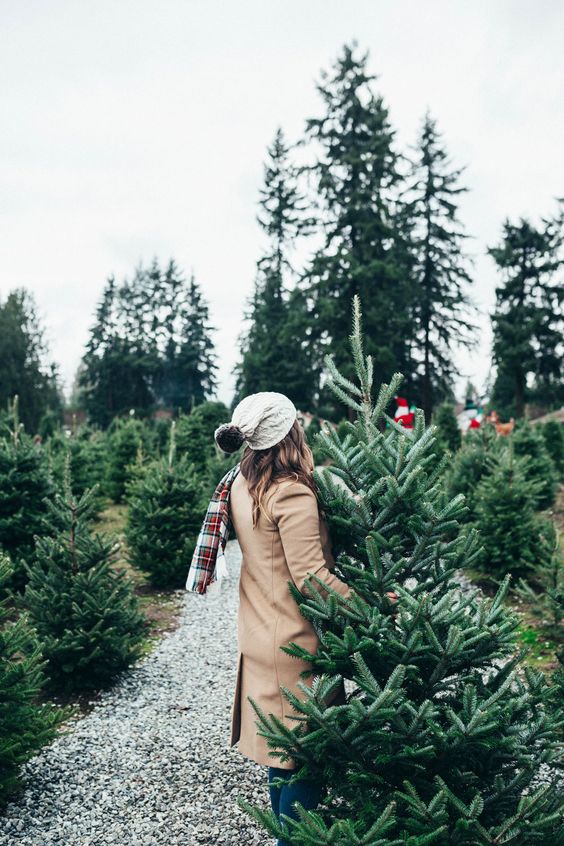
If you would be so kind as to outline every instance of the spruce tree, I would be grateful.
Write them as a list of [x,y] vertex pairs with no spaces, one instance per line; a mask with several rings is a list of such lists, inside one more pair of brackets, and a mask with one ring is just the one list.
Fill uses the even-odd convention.
[[150,464],[141,476],[130,484],[128,491],[128,517],[126,536],[131,564],[148,575],[151,585],[160,588],[179,588],[183,586],[201,525],[202,514],[209,500],[209,492],[204,480],[193,465],[185,457],[175,458],[174,427],[171,433],[171,443],[168,458]]
[[437,429],[437,437],[452,453],[456,453],[460,448],[462,444],[462,435],[456,417],[453,405],[448,402],[444,402],[438,407],[435,415],[433,421]]
[[[38,642],[24,614],[12,620],[13,612],[7,606],[7,599],[0,600],[0,807],[19,785],[20,766],[42,746],[54,738],[60,724],[69,714],[68,709],[59,708],[49,704],[40,704],[37,700],[44,683],[44,662]],[[0,552],[0,591],[12,581],[12,567],[7,557]]]
[[[217,449],[214,440],[214,430],[229,419],[229,411],[224,403],[215,401],[207,401],[194,407],[190,414],[182,415],[175,423],[175,446],[177,457],[185,456],[188,462],[203,471],[209,459],[216,455]],[[169,445],[170,443],[170,429],[169,431]],[[168,455],[168,449],[164,457]]]
[[480,481],[490,473],[492,465],[488,462],[488,458],[492,453],[496,453],[504,447],[492,427],[483,427],[478,430],[468,432],[465,436],[461,449],[455,455],[446,473],[445,480],[446,489],[449,496],[453,498],[461,494],[465,497],[466,515],[461,518],[464,522],[473,520],[476,514],[477,498],[477,489]]
[[216,363],[207,303],[194,276],[187,282],[174,261],[170,261],[163,271],[156,258],[149,267],[138,266],[131,279],[118,283],[112,276],[108,281],[96,313],[96,317],[78,375],[79,395],[91,421],[105,428],[116,415],[122,415],[132,409],[143,416],[157,406],[170,406],[175,410],[188,410],[215,390]]
[[534,505],[537,510],[549,508],[554,502],[558,480],[557,472],[542,435],[538,428],[530,425],[526,420],[514,429],[512,437],[512,443],[516,455],[528,457],[527,470],[527,479],[535,483],[535,498]]
[[527,603],[528,609],[539,621],[543,629],[547,634],[556,638],[561,642],[563,637],[562,624],[564,620],[564,560],[559,545],[558,533],[554,524],[548,524],[547,529],[547,541],[549,552],[545,561],[538,562],[527,580],[521,578],[515,588],[516,594]]
[[[323,353],[330,349],[336,363],[349,378],[354,375],[347,348],[351,299],[357,293],[364,302],[368,352],[373,354],[378,379],[401,366],[409,373],[410,342],[413,325],[412,315],[413,295],[406,233],[398,199],[402,182],[392,126],[383,99],[374,89],[375,76],[368,72],[368,54],[358,55],[355,45],[346,45],[329,73],[324,73],[317,87],[323,106],[321,116],[307,120],[305,140],[313,158],[309,169],[318,198],[320,226],[323,242],[304,274],[304,286],[312,303],[311,330],[319,361],[315,363],[321,368]],[[322,391],[321,403],[326,407],[333,402],[335,420],[344,413],[339,399]]]
[[471,310],[468,289],[472,281],[468,268],[469,260],[464,251],[466,236],[458,216],[458,199],[467,189],[459,183],[463,168],[452,169],[435,122],[427,112],[424,120],[416,150],[416,157],[408,182],[406,213],[410,221],[410,241],[413,260],[411,271],[416,291],[413,310],[415,327],[411,348],[415,372],[412,378],[416,397],[420,399],[426,418],[429,423],[437,399],[445,398],[451,390],[456,371],[452,354],[455,347],[470,347],[474,344],[472,332],[475,328],[470,321]]
[[233,370],[236,376],[235,401],[250,393],[267,390],[280,391],[289,395],[298,407],[312,409],[319,376],[313,365],[313,348],[308,338],[310,323],[306,296],[295,284],[295,275],[291,260],[296,239],[307,231],[312,222],[305,216],[304,198],[298,184],[298,172],[290,160],[290,148],[279,128],[268,151],[268,159],[264,167],[263,186],[260,191],[258,222],[267,240],[265,252],[257,264],[257,275],[245,316],[248,326],[239,338],[241,359]]
[[37,538],[34,560],[27,568],[29,577],[23,600],[36,631],[46,660],[50,688],[64,692],[98,689],[110,683],[139,656],[144,622],[139,611],[131,580],[115,561],[115,541],[110,537],[91,533],[88,527],[91,518],[92,492],[88,491],[78,499],[72,495],[70,481],[67,475],[65,489],[50,501],[52,535]]
[[27,431],[33,434],[37,434],[44,414],[51,413],[59,420],[62,414],[62,397],[59,386],[57,368],[49,359],[44,330],[39,319],[34,298],[30,292],[24,289],[16,289],[8,294],[4,301],[0,299],[0,407],[4,408],[17,394],[20,398],[19,415]]
[[550,406],[562,404],[562,315],[561,306],[564,295],[561,277],[564,216],[560,213],[553,218],[543,219],[539,227],[524,218],[515,224],[505,220],[501,244],[488,250],[494,260],[502,276],[500,285],[496,289],[496,309],[492,318],[494,338],[493,347],[494,362],[497,366],[497,376],[493,390],[492,403],[503,416],[523,417],[526,402],[537,399]]
[[[315,813],[299,807],[299,821],[282,818],[277,824],[272,811],[240,803],[274,835],[295,846],[423,846],[430,843],[446,846],[506,844],[528,846],[541,841],[548,846],[563,842],[562,802],[555,787],[556,773],[541,768],[556,757],[558,723],[562,724],[562,708],[548,712],[543,705],[544,676],[527,668],[520,674],[520,656],[515,647],[516,618],[503,608],[507,579],[493,599],[462,591],[454,576],[458,567],[474,565],[481,547],[476,532],[462,533],[458,522],[465,509],[462,496],[450,500],[427,468],[435,430],[425,428],[423,412],[418,409],[414,431],[403,430],[386,412],[401,381],[397,374],[372,399],[372,362],[362,348],[359,303],[356,299],[352,344],[357,380],[349,381],[327,360],[334,392],[356,412],[343,440],[329,428],[322,436],[333,464],[315,474],[337,554],[336,572],[350,584],[353,593],[347,600],[310,575],[307,596],[288,585],[302,612],[318,630],[320,642],[315,655],[291,642],[283,650],[312,663],[314,678],[301,684],[301,696],[281,688],[296,713],[296,725],[290,728],[255,705],[258,731],[267,739],[275,760],[294,759],[300,768],[295,778],[317,778],[326,785],[322,804]],[[326,705],[345,678],[346,702]],[[389,600],[387,591],[396,591],[398,603]]]
[[564,480],[564,424],[555,420],[550,420],[539,427],[545,442],[546,449],[553,461],[557,473],[560,480]]
[[34,537],[47,532],[48,498],[53,495],[54,485],[43,448],[27,435],[19,421],[17,397],[12,404],[6,427],[0,435],[0,549],[9,555],[14,568],[10,584],[11,588],[21,590],[26,581],[25,562],[32,558],[34,547]]
[[107,440],[107,458],[104,488],[110,498],[116,503],[120,503],[124,497],[127,483],[131,476],[130,467],[135,462],[138,451],[143,442],[143,427],[140,421],[133,419],[125,420],[117,419],[114,423]]
[[483,549],[479,565],[486,573],[501,577],[510,572],[515,579],[520,576],[530,576],[538,566],[545,564],[547,559],[547,522],[535,516],[535,504],[538,500],[541,483],[531,478],[528,458],[515,456],[511,442],[507,448],[488,457],[489,471],[476,488],[474,497],[475,505],[475,525],[480,531]]

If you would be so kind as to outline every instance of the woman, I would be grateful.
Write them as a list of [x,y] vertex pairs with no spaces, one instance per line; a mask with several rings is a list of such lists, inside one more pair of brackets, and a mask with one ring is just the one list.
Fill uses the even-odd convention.
[[[246,397],[235,407],[231,422],[220,426],[215,433],[215,440],[224,452],[234,452],[247,442],[243,457],[229,478],[229,490],[224,486],[217,499],[229,499],[228,514],[242,549],[242,561],[239,587],[238,642],[239,649],[235,695],[232,708],[230,745],[239,744],[239,751],[245,756],[268,767],[269,792],[275,815],[284,814],[296,819],[293,803],[297,800],[308,810],[316,807],[323,791],[321,783],[304,780],[279,787],[272,783],[275,776],[286,781],[299,769],[294,760],[281,761],[275,768],[266,739],[257,733],[258,718],[250,699],[267,715],[274,714],[291,728],[298,724],[291,716],[296,713],[280,690],[282,685],[301,696],[298,681],[310,684],[313,677],[300,678],[300,673],[312,664],[287,655],[281,648],[291,641],[314,653],[319,642],[312,624],[301,615],[298,605],[290,593],[288,582],[292,581],[301,592],[308,592],[304,581],[311,572],[344,597],[350,596],[352,590],[331,572],[334,564],[327,527],[320,513],[313,476],[313,456],[307,444],[293,404],[285,395],[274,392],[260,392]],[[343,685],[330,701],[344,701]]]

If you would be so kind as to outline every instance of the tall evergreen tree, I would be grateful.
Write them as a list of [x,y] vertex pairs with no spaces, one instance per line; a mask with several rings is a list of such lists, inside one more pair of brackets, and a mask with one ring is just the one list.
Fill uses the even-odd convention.
[[538,227],[523,218],[515,225],[508,220],[504,222],[502,243],[488,250],[503,277],[501,283],[496,289],[496,309],[492,318],[494,338],[493,353],[497,374],[491,403],[504,415],[523,416],[526,402],[536,398],[549,405],[562,403],[564,396],[562,386],[562,302],[564,297],[561,270],[564,260],[562,249],[564,241],[564,216],[561,211],[555,217],[542,220]]
[[13,566],[10,587],[19,590],[26,582],[25,562],[29,562],[33,555],[35,535],[43,535],[47,531],[48,499],[54,494],[54,484],[43,447],[26,434],[18,416],[18,401],[17,396],[11,406],[9,428],[0,433],[0,550],[9,556]]
[[207,304],[194,277],[187,283],[173,260],[163,271],[156,260],[148,268],[138,267],[131,279],[119,284],[112,278],[108,281],[98,308],[78,377],[82,402],[93,422],[106,427],[115,416],[134,410],[142,416],[159,404],[187,411],[215,390],[215,376],[216,364]]
[[[329,346],[337,364],[346,376],[354,374],[347,351],[351,299],[357,293],[364,302],[368,349],[373,356],[377,378],[384,378],[400,367],[410,372],[406,364],[409,357],[412,295],[405,233],[397,200],[401,180],[393,131],[383,99],[373,89],[374,76],[368,72],[368,55],[357,55],[354,45],[344,47],[331,72],[323,74],[318,88],[323,104],[323,115],[307,120],[306,139],[314,157],[311,172],[319,199],[319,219],[324,242],[306,270],[304,282],[313,305],[313,323],[319,360]],[[342,405],[334,412],[342,416]]]
[[297,236],[307,230],[310,222],[305,216],[304,198],[299,189],[297,171],[289,159],[289,148],[279,128],[268,151],[268,159],[264,168],[264,183],[260,193],[258,223],[268,239],[266,251],[258,263],[257,276],[246,314],[248,328],[240,337],[241,360],[235,368],[236,380],[235,402],[246,394],[266,390],[280,391],[290,396],[297,406],[307,409],[313,406],[318,377],[312,365],[312,348],[308,340],[310,325],[306,299],[298,289],[289,287],[293,274],[291,254]]
[[431,420],[432,412],[437,400],[446,398],[452,386],[453,377],[457,374],[453,361],[453,348],[463,346],[470,347],[474,342],[471,332],[475,328],[469,320],[470,305],[467,289],[472,280],[468,271],[468,260],[464,252],[465,235],[457,214],[457,198],[468,189],[459,184],[463,168],[452,169],[434,120],[427,113],[422,126],[407,192],[408,200],[405,211],[409,219],[413,261],[411,270],[416,288],[413,313],[414,335],[411,348],[414,369],[413,380],[416,391],[415,399],[421,402],[427,422]]
[[[325,785],[322,805],[315,812],[298,808],[297,821],[239,801],[274,835],[294,846],[427,846],[492,846],[496,844],[558,846],[563,836],[562,798],[557,789],[558,772],[543,772],[543,765],[557,759],[563,708],[545,709],[545,676],[526,668],[519,674],[521,654],[516,651],[515,636],[518,620],[503,607],[508,581],[493,599],[462,591],[454,576],[459,566],[471,566],[479,554],[479,537],[461,532],[458,521],[464,510],[463,497],[448,500],[430,469],[434,430],[425,428],[423,412],[418,411],[413,431],[404,430],[386,412],[402,379],[396,374],[372,399],[372,360],[364,354],[360,329],[360,309],[356,299],[352,346],[357,378],[351,383],[327,360],[334,390],[356,412],[343,440],[329,428],[320,436],[333,463],[315,474],[334,543],[338,574],[351,585],[351,596],[345,599],[312,573],[307,580],[307,595],[288,585],[303,614],[319,632],[319,646],[315,654],[292,642],[282,648],[289,654],[311,662],[314,679],[302,682],[298,696],[284,687],[281,691],[295,711],[296,723],[292,728],[255,706],[258,730],[278,758],[297,762],[296,780],[312,778]],[[345,701],[327,703],[346,679]],[[396,604],[386,594],[395,591]]]
[[48,353],[44,332],[39,319],[35,302],[32,294],[24,289],[17,289],[8,294],[4,301],[0,301],[0,407],[5,408],[15,395],[19,395],[19,415],[27,430],[33,434],[37,433],[43,415],[50,410],[60,419],[62,411],[62,399],[58,384],[58,375],[56,366],[48,360]]
[[[20,615],[15,621],[10,619],[12,613],[7,606],[7,600],[0,601],[0,807],[19,784],[20,766],[35,753],[37,749],[53,739],[62,720],[69,716],[69,711],[49,704],[41,704],[36,700],[45,682],[44,662],[37,639],[25,615]],[[0,594],[12,578],[12,567],[7,557],[0,552]]]

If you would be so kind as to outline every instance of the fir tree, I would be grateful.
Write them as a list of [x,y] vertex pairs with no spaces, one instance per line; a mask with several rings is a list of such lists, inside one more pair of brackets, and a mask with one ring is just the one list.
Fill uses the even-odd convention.
[[185,457],[175,458],[174,432],[172,428],[170,449],[168,458],[151,464],[140,478],[132,482],[128,489],[128,502],[129,506],[126,536],[131,563],[146,574],[153,585],[160,588],[179,588],[183,586],[201,525],[201,517],[209,498],[207,489],[196,469]]
[[57,368],[49,359],[44,330],[37,314],[37,309],[33,296],[24,289],[18,289],[9,293],[4,301],[0,301],[0,407],[6,407],[16,394],[20,397],[18,415],[29,433],[37,433],[44,415],[50,411],[59,421],[62,415],[62,396],[59,388]]
[[51,472],[59,487],[63,486],[66,466],[70,466],[70,475],[72,482],[72,494],[78,498],[90,488],[95,488],[92,503],[92,515],[97,516],[104,506],[105,500],[103,489],[108,446],[105,434],[100,431],[92,431],[87,425],[74,429],[68,436],[59,430],[47,441],[46,450],[50,462]]
[[135,462],[138,451],[143,441],[143,428],[141,422],[135,419],[123,420],[117,419],[114,423],[114,428],[109,432],[107,455],[106,475],[104,485],[105,491],[115,503],[120,503],[124,497],[127,483],[130,477],[130,466]]
[[217,368],[215,348],[212,338],[213,328],[210,323],[209,307],[193,274],[187,285],[175,264],[171,260],[163,277],[163,290],[161,307],[163,318],[162,362],[156,386],[156,395],[160,403],[176,411],[188,411],[195,405],[201,403],[215,392],[217,385],[216,372]]
[[[523,417],[526,403],[536,396],[546,404],[562,403],[562,321],[561,306],[564,290],[559,273],[562,266],[563,218],[561,212],[556,218],[543,220],[540,227],[536,227],[527,220],[521,219],[517,225],[507,220],[504,224],[501,245],[488,249],[503,278],[496,290],[496,309],[492,319],[494,336],[493,351],[497,372],[492,401],[504,416]],[[529,377],[534,378],[534,388],[527,387]]]
[[198,470],[203,471],[208,462],[217,452],[214,440],[214,433],[216,428],[229,419],[229,412],[224,403],[215,401],[207,401],[195,407],[190,414],[181,416],[176,422],[175,429],[175,438],[176,452],[178,456],[185,456],[188,462],[193,464]]
[[47,498],[53,496],[54,488],[43,448],[27,435],[19,421],[18,402],[16,397],[11,407],[8,426],[0,436],[0,549],[9,555],[14,568],[10,587],[19,590],[24,586],[26,579],[24,562],[32,558],[34,547],[34,536],[46,533],[48,511]]
[[77,500],[72,494],[68,476],[64,491],[50,500],[52,535],[37,538],[34,560],[27,569],[29,577],[23,600],[37,633],[46,660],[50,687],[64,691],[97,689],[111,682],[139,656],[144,620],[139,611],[132,583],[124,570],[117,567],[114,560],[115,543],[110,537],[90,533],[88,526],[91,516],[92,492],[88,491]]
[[[256,707],[258,731],[268,739],[274,757],[295,759],[300,768],[295,778],[317,778],[326,785],[323,804],[315,813],[298,807],[299,821],[283,818],[277,823],[272,812],[240,803],[273,834],[296,846],[368,846],[497,844],[556,846],[563,837],[562,806],[551,771],[538,783],[543,764],[556,758],[558,725],[562,723],[562,709],[548,712],[543,705],[544,676],[525,667],[523,678],[518,672],[521,656],[515,652],[516,618],[503,608],[507,580],[493,599],[462,591],[454,578],[457,567],[474,565],[480,550],[477,534],[460,532],[459,519],[464,510],[462,496],[449,501],[428,468],[434,430],[425,428],[423,412],[418,411],[414,431],[403,430],[386,412],[402,378],[394,376],[372,400],[372,361],[362,350],[359,306],[356,299],[352,346],[358,381],[349,381],[327,360],[334,391],[356,412],[343,441],[329,428],[322,436],[333,465],[315,473],[334,542],[338,574],[350,583],[352,594],[347,600],[310,575],[307,596],[288,585],[302,612],[319,631],[320,645],[315,655],[291,642],[283,650],[313,663],[314,680],[301,686],[301,697],[282,687],[282,692],[296,711],[296,726],[291,728]],[[347,682],[345,703],[326,705],[344,678]],[[396,605],[386,596],[388,590],[399,595]]]
[[522,600],[526,602],[529,610],[540,622],[547,634],[562,640],[563,635],[562,626],[564,619],[564,563],[559,544],[558,534],[555,525],[550,523],[547,527],[547,541],[550,553],[544,562],[540,562],[529,576],[528,580],[521,578],[515,588],[515,592]]
[[471,521],[476,517],[477,497],[477,489],[480,481],[491,472],[491,466],[488,462],[488,456],[492,453],[502,449],[503,445],[497,437],[493,427],[484,427],[466,434],[461,448],[456,454],[446,474],[445,483],[448,495],[453,498],[461,494],[465,497],[467,512],[461,519],[465,521]]
[[541,483],[531,478],[528,458],[515,456],[512,443],[508,447],[494,455],[488,456],[489,472],[476,488],[475,495],[476,526],[480,531],[483,547],[483,553],[480,565],[487,573],[502,577],[510,572],[514,577],[531,575],[537,567],[547,562],[547,522],[536,517],[534,511]]
[[471,347],[473,343],[472,332],[475,328],[469,319],[470,307],[468,288],[472,281],[468,271],[469,260],[464,252],[465,235],[458,217],[457,199],[467,189],[459,184],[463,169],[451,169],[447,153],[443,145],[434,120],[427,113],[422,126],[408,187],[406,213],[410,221],[410,240],[413,259],[412,274],[415,284],[414,316],[415,330],[411,346],[415,373],[412,380],[429,423],[437,399],[449,395],[456,372],[452,354],[455,347]]
[[[58,708],[50,704],[39,704],[37,698],[44,684],[43,660],[38,642],[24,614],[10,622],[11,613],[7,607],[7,599],[0,600],[0,807],[19,784],[20,766],[42,746],[54,738],[60,724],[69,714],[68,709]],[[0,553],[0,591],[12,581],[12,568],[7,557]]]
[[527,421],[523,421],[514,431],[512,437],[513,447],[516,455],[528,457],[528,462],[526,471],[528,480],[536,483],[535,490],[536,491],[534,505],[537,510],[550,507],[554,502],[558,479],[554,464],[546,447],[544,439],[537,427],[532,427]]
[[130,281],[126,278],[120,285],[111,277],[105,288],[78,375],[79,396],[92,422],[106,428],[114,417],[133,410],[142,415],[161,404],[187,410],[214,392],[216,364],[207,304],[193,275],[188,283],[172,259],[164,271],[156,260],[147,268],[139,265]]
[[268,160],[264,167],[264,185],[260,192],[258,222],[267,239],[266,251],[258,262],[257,276],[245,317],[249,327],[240,336],[241,359],[234,369],[236,376],[235,402],[247,394],[265,390],[279,391],[288,394],[298,407],[312,408],[319,375],[313,367],[312,346],[308,341],[310,323],[306,298],[300,289],[290,287],[294,274],[291,262],[292,250],[298,236],[306,232],[311,222],[304,215],[304,198],[299,189],[297,171],[289,159],[289,148],[279,128],[268,151]]
[[[323,103],[323,114],[306,122],[306,141],[315,158],[310,168],[319,200],[319,215],[324,242],[305,272],[304,284],[312,304],[313,336],[321,366],[323,354],[328,348],[346,377],[353,375],[347,348],[351,299],[357,293],[364,302],[368,350],[374,357],[377,378],[383,378],[400,366],[410,373],[408,364],[412,326],[413,291],[409,271],[410,260],[406,249],[407,237],[398,209],[397,197],[401,183],[393,131],[383,99],[374,89],[375,76],[368,72],[368,55],[358,55],[354,45],[344,47],[330,73],[324,73],[317,88]],[[334,417],[342,416],[343,407],[333,394]],[[320,401],[327,409],[329,398],[324,390]]]
[[455,415],[454,408],[451,403],[445,402],[438,407],[433,421],[436,427],[438,440],[442,441],[446,448],[455,454],[460,448],[462,444],[462,435]]
[[564,425],[556,420],[550,420],[540,426],[540,430],[545,442],[546,449],[553,461],[555,468],[560,480],[564,479]]

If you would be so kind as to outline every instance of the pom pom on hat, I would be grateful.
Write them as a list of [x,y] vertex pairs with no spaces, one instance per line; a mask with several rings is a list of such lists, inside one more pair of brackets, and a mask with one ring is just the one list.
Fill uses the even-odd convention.
[[240,428],[230,423],[220,425],[215,431],[214,436],[216,442],[223,452],[228,453],[236,452],[242,445],[245,439],[244,435]]

